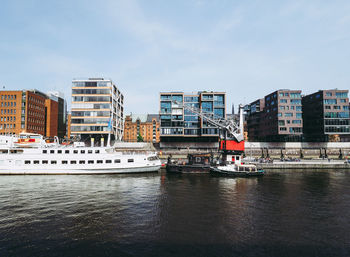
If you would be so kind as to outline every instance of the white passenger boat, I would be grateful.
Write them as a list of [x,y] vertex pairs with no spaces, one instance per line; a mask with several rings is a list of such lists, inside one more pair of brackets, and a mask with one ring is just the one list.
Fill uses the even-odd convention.
[[29,148],[21,147],[15,147],[14,142],[10,142],[7,146],[0,146],[0,174],[104,174],[127,173],[156,172],[161,168],[161,163],[155,152],[145,151],[119,150],[113,147],[85,147],[83,143],[76,143],[72,146],[62,146],[57,143],[53,145],[41,142],[39,147],[33,147]]

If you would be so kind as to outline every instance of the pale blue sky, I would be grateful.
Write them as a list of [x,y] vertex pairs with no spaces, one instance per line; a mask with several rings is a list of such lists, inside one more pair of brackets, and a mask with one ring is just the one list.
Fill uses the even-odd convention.
[[9,89],[36,88],[43,91],[58,90],[64,92],[69,103],[72,78],[104,76],[113,80],[125,95],[125,113],[158,113],[159,91],[190,91],[207,90],[226,91],[229,111],[231,103],[248,103],[279,88],[300,89],[307,94],[320,89],[338,88],[349,89],[350,79],[350,0],[314,1],[310,0],[276,1],[252,1],[222,0],[218,1],[190,0],[179,1],[149,0],[140,1],[132,0],[121,1],[113,0],[59,0],[55,1],[33,0],[2,0],[0,10],[0,86]]

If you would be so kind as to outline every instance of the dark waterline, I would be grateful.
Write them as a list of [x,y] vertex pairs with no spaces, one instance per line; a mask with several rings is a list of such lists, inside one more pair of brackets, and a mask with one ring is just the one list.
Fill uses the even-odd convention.
[[350,256],[350,173],[346,171],[309,172],[268,173],[262,178],[228,178],[212,177],[206,174],[170,175],[163,173],[132,175],[62,176],[0,176],[0,256]]

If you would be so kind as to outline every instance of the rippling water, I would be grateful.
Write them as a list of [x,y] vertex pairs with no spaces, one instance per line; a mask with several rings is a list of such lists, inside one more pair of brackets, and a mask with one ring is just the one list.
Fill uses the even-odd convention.
[[350,173],[346,171],[316,172],[307,172],[269,173],[260,178],[228,178],[212,177],[206,174],[170,175],[162,173],[135,175],[59,176],[0,176],[0,256],[350,256]]

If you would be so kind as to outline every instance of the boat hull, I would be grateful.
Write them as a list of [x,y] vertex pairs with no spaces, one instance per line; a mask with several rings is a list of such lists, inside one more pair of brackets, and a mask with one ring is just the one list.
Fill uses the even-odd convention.
[[184,165],[168,164],[166,167],[166,171],[170,173],[209,173],[210,171],[210,166],[206,165]]
[[232,171],[222,170],[218,168],[212,167],[211,166],[210,172],[212,175],[221,176],[241,177],[258,177],[263,176],[265,172],[262,170],[252,172],[242,171]]
[[62,169],[56,169],[36,170],[32,169],[22,170],[11,169],[7,170],[0,170],[0,175],[72,175],[105,174],[118,174],[139,173],[154,172],[158,172],[161,167],[159,164],[154,166],[141,167],[123,168],[119,169],[113,168],[107,169],[109,168],[99,169],[76,169],[72,170]]

